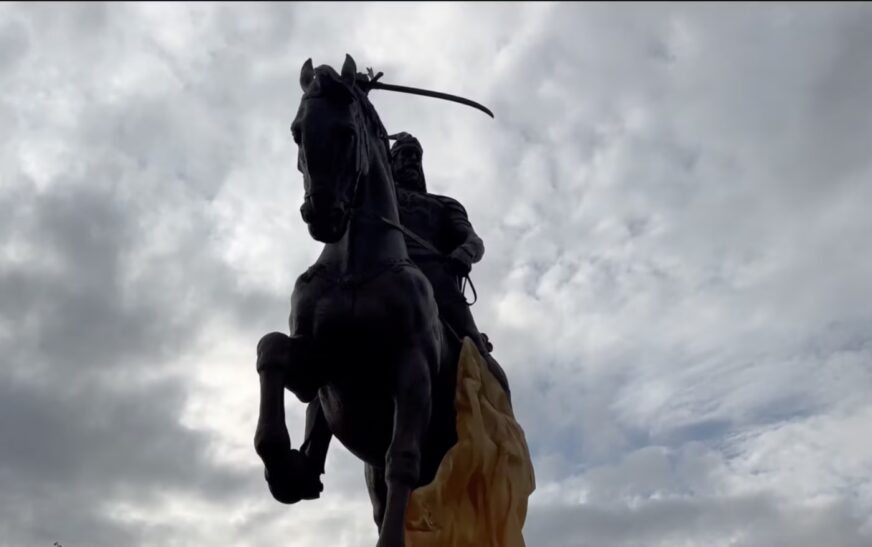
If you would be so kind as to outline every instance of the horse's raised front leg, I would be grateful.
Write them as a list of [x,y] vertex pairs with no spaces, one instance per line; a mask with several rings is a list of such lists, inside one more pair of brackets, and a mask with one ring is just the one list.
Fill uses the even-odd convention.
[[[291,390],[303,401],[312,401],[316,396],[319,385],[311,353],[303,339],[289,337],[282,333],[274,332],[263,337],[257,347],[257,369],[260,381],[260,409],[254,440],[255,450],[265,464],[265,475],[270,491],[274,498],[283,503],[294,503],[303,499],[316,499],[323,488],[319,478],[322,469],[308,460],[300,451],[291,449],[289,436],[285,422],[284,401],[284,388]],[[311,435],[310,423],[319,423],[307,419],[307,437]]]
[[421,350],[416,349],[399,362],[394,398],[394,425],[392,441],[389,447],[385,463],[386,501],[377,547],[402,547],[404,543],[404,524],[409,497],[419,478],[420,472],[422,443],[430,420],[431,404],[431,382],[427,359]]

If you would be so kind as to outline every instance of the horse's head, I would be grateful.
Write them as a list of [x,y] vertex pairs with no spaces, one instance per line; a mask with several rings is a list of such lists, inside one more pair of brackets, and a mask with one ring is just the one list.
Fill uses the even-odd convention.
[[356,66],[351,56],[347,56],[340,75],[326,64],[313,69],[311,58],[301,68],[300,83],[304,93],[296,116],[291,126],[294,139],[298,146],[298,168],[304,177],[305,199],[300,211],[313,238],[324,243],[333,243],[341,239],[347,228],[360,179],[368,173],[369,167],[367,126],[363,106],[365,93],[358,89]]

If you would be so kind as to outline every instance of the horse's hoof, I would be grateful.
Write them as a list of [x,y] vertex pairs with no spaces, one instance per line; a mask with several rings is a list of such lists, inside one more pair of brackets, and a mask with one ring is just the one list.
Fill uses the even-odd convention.
[[282,453],[277,453],[264,457],[265,467],[265,476],[270,492],[277,501],[287,504],[292,504],[302,500],[318,499],[323,488],[319,472],[312,469],[305,455],[298,450],[287,449]]

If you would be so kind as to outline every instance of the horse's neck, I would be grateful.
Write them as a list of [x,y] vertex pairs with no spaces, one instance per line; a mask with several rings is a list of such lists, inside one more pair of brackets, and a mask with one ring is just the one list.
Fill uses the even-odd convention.
[[379,161],[372,161],[369,173],[360,180],[358,191],[360,198],[345,235],[339,242],[325,246],[322,258],[339,269],[339,273],[351,275],[359,274],[364,275],[389,263],[408,258],[408,254],[404,239],[401,233],[378,219],[383,217],[395,223],[400,222],[395,189],[386,165]]

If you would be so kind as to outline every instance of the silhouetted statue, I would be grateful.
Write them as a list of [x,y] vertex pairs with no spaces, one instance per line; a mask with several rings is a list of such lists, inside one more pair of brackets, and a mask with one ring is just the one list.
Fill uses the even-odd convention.
[[[447,98],[488,110],[470,101],[442,94],[379,83],[378,76],[358,74],[353,60],[347,55],[340,74],[325,64],[314,69],[310,59],[301,70],[300,83],[304,93],[291,131],[298,146],[298,167],[303,176],[305,199],[300,211],[312,237],[326,245],[314,265],[298,278],[291,297],[290,336],[276,332],[263,336],[257,347],[261,398],[254,448],[264,462],[267,482],[274,497],[285,504],[318,497],[322,487],[319,479],[332,435],[365,463],[366,479],[379,531],[378,547],[404,546],[404,524],[411,491],[432,481],[446,452],[457,442],[455,396],[462,338],[468,336],[488,361],[488,366],[508,393],[506,377],[488,352],[489,344],[476,328],[459,284],[485,250],[460,204],[450,198],[427,194],[421,163],[421,146],[411,136],[401,134],[391,151],[387,134],[367,95],[370,90],[379,88]],[[284,388],[308,404],[305,440],[300,450],[292,450],[284,418]]]

